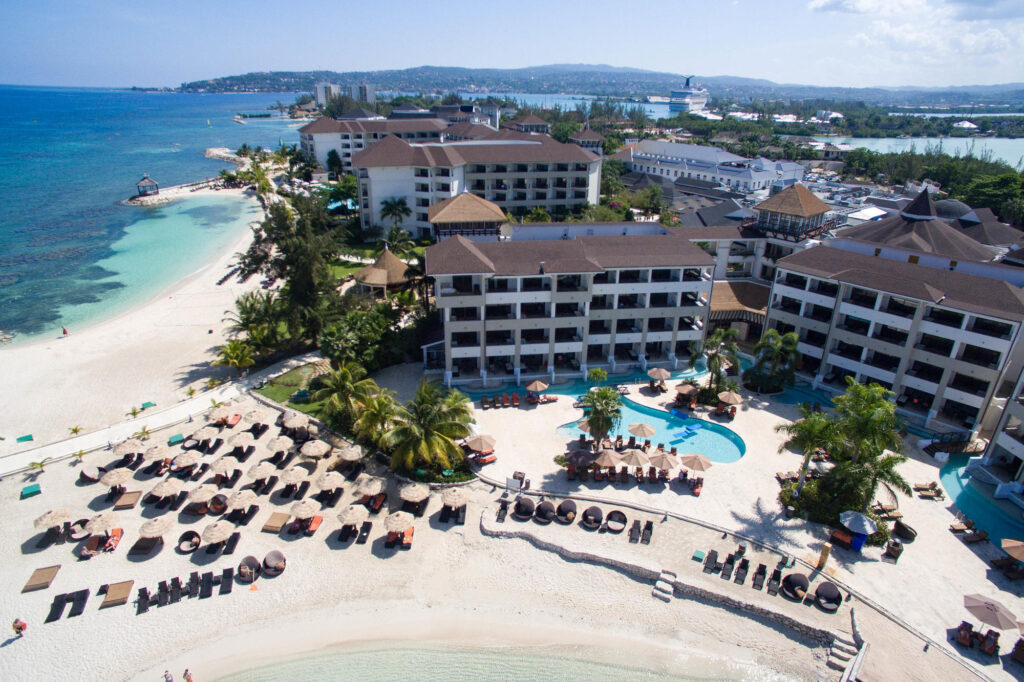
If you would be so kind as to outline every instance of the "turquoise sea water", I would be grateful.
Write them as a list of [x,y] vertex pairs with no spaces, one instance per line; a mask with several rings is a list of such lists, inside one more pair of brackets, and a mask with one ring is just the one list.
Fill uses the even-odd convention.
[[0,86],[0,203],[5,209],[0,225],[0,330],[17,333],[16,341],[58,332],[61,324],[77,327],[104,318],[141,302],[200,267],[238,236],[255,214],[242,201],[191,199],[157,208],[126,207],[117,203],[135,192],[135,183],[145,172],[165,186],[210,178],[231,165],[203,157],[206,147],[224,146],[234,149],[245,143],[270,147],[298,142],[297,128],[282,119],[250,119],[246,126],[231,122],[235,113],[261,113],[278,100],[290,102],[294,95],[197,95],[82,89]]

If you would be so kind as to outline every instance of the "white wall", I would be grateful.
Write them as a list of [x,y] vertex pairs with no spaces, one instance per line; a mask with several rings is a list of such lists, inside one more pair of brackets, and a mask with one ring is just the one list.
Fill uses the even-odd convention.
[[[875,249],[881,249],[877,256],[905,263],[912,254],[918,256],[918,265],[941,270],[950,270],[951,259],[944,256],[907,251],[890,247],[839,238],[830,240],[825,240],[821,243],[830,247],[871,256],[875,256]],[[1019,287],[1024,286],[1024,268],[1017,268],[988,262],[958,261],[953,271],[1004,281]]]

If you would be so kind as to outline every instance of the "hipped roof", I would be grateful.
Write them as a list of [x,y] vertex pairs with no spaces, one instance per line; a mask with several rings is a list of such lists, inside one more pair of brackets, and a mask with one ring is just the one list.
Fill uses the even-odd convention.
[[804,218],[809,218],[826,213],[829,209],[828,205],[817,197],[802,184],[796,183],[753,207],[757,210],[796,216]]
[[432,223],[454,224],[462,223],[501,222],[506,220],[505,215],[501,208],[492,202],[467,192],[444,200],[430,206],[428,210],[428,220]]
[[356,281],[362,284],[374,286],[397,286],[407,282],[408,278],[405,274],[408,268],[407,264],[403,262],[386,247],[374,263],[363,268],[355,273],[354,277]]
[[379,142],[353,155],[352,163],[355,168],[398,167],[409,166],[452,167],[473,163],[565,163],[574,162],[591,163],[600,157],[574,144],[564,144],[545,136],[504,135],[498,132],[480,139],[456,142],[413,144],[394,136],[387,136]]

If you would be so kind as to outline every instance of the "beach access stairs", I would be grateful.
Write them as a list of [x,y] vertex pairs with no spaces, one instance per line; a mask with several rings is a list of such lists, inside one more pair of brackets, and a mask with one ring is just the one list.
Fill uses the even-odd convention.
[[673,572],[662,569],[660,575],[656,580],[652,592],[652,596],[665,602],[670,602],[674,596],[674,584],[677,579],[677,574]]
[[845,671],[850,667],[852,659],[856,657],[860,651],[860,649],[853,640],[844,634],[834,633],[834,638],[829,650],[826,664],[834,670]]

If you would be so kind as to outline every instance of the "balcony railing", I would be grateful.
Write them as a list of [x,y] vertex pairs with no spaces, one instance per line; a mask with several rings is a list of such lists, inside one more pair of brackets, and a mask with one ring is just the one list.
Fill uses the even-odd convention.
[[959,316],[946,314],[938,311],[933,310],[926,315],[924,319],[937,324],[953,328],[960,329],[963,323],[963,318]]
[[1001,339],[1009,339],[1011,335],[1010,328],[1002,325],[997,325],[984,322],[978,320],[969,329],[969,331],[979,334]]

